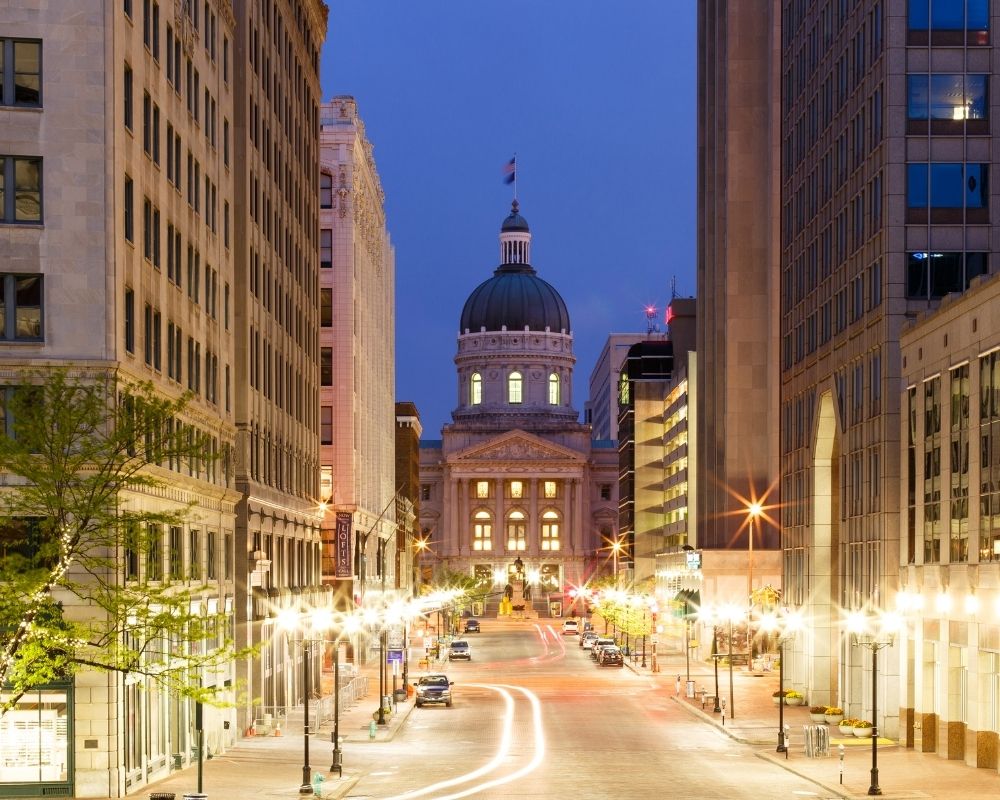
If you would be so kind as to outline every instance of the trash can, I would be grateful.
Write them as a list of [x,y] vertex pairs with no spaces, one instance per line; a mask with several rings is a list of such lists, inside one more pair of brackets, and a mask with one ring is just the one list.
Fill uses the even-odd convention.
[[686,680],[686,697],[690,699],[694,699],[696,695],[695,692],[695,680]]
[[405,688],[403,689],[398,689],[394,690],[394,700],[398,703],[406,701],[407,696],[407,692]]

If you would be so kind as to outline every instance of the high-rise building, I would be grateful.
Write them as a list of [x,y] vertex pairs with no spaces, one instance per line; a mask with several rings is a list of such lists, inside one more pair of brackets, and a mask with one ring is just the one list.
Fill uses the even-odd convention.
[[[151,534],[151,548],[133,572],[123,565],[122,580],[177,581],[199,587],[206,609],[225,611],[230,630],[240,609],[232,601],[245,577],[235,571],[238,493],[233,468],[238,423],[236,361],[239,332],[235,309],[239,255],[226,208],[238,185],[231,139],[238,88],[231,49],[239,34],[229,2],[177,3],[135,0],[112,4],[89,0],[74,2],[70,22],[64,5],[26,0],[5,13],[0,34],[0,59],[5,66],[0,87],[0,201],[3,324],[0,333],[0,355],[6,380],[13,383],[24,371],[64,365],[83,375],[113,375],[117,381],[148,381],[166,397],[190,391],[192,400],[181,425],[208,435],[222,458],[199,465],[163,464],[170,492],[136,492],[128,500],[145,511],[177,511],[191,503],[187,523]],[[190,762],[195,745],[193,704],[160,688],[139,670],[128,674],[86,672],[27,696],[0,722],[0,792],[88,797],[122,796]],[[218,708],[205,713],[205,747],[217,754],[233,743],[238,728],[234,709]],[[201,676],[209,686],[235,687],[235,666]]]
[[232,299],[237,348],[233,368],[233,407],[238,429],[237,486],[243,495],[237,514],[237,571],[242,579],[234,602],[244,622],[236,630],[239,645],[261,647],[260,657],[240,665],[246,700],[239,708],[239,728],[253,725],[255,713],[280,714],[303,697],[301,674],[302,647],[278,630],[275,614],[281,609],[329,602],[321,597],[321,515],[319,489],[319,168],[319,55],[326,34],[327,8],[322,0],[237,0],[226,7],[235,18],[235,30],[218,44],[222,80],[233,84],[233,118],[221,120],[219,133],[224,167],[232,172],[233,193],[219,196],[219,223],[225,241],[230,242],[237,267]]
[[[395,263],[383,207],[384,195],[369,141],[354,98],[341,95],[322,105],[320,143],[320,286],[322,317],[320,352],[321,375],[322,495],[328,512],[324,526],[327,554],[332,557],[324,569],[324,580],[338,588],[338,606],[345,610],[363,602],[368,589],[396,589],[397,514],[394,442],[396,433],[394,323]],[[350,533],[351,547],[336,547],[336,537]]]
[[515,604],[522,599],[548,614],[549,600],[562,605],[565,586],[581,586],[599,570],[611,572],[611,549],[604,549],[601,563],[594,555],[617,539],[617,454],[613,448],[591,440],[589,426],[580,423],[572,401],[573,337],[568,308],[556,289],[538,275],[531,262],[531,232],[515,201],[500,231],[500,266],[469,295],[460,316],[456,362],[459,403],[439,439],[420,442],[420,530],[429,547],[420,556],[422,569],[433,573],[445,569],[476,577],[486,589],[504,590],[511,583]]
[[[777,424],[778,414],[778,367],[773,344],[777,337],[778,252],[776,248],[779,204],[777,150],[779,141],[778,112],[771,99],[779,76],[776,39],[780,8],[778,2],[729,2],[710,0],[699,4],[698,103],[698,180],[697,349],[699,364],[696,387],[700,403],[696,441],[699,476],[696,491],[698,538],[701,548],[748,549],[748,504],[765,497],[774,502],[779,477]],[[753,543],[760,549],[773,549],[778,547],[777,527],[765,520]]]
[[607,338],[590,376],[588,397],[584,409],[584,421],[590,424],[592,429],[591,435],[594,440],[617,440],[618,434],[617,385],[622,363],[632,345],[650,338],[649,334],[635,333],[611,333]]

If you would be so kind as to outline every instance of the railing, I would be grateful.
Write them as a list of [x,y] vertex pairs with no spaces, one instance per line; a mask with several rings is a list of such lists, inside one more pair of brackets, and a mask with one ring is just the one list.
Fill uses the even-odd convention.
[[[339,692],[340,696],[339,703],[341,713],[350,708],[353,703],[367,695],[369,690],[369,678],[365,676],[358,676],[353,678],[345,685],[341,686]],[[316,722],[317,727],[333,719],[335,705],[334,696],[330,695],[317,701]]]

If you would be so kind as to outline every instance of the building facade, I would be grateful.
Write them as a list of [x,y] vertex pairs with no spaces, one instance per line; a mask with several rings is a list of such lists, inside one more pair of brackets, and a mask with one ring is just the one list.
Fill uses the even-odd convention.
[[[397,577],[397,498],[395,468],[395,354],[394,350],[395,264],[384,212],[384,195],[372,151],[354,98],[341,95],[322,105],[320,141],[320,267],[322,322],[320,346],[322,459],[321,496],[325,503],[324,548],[327,557],[323,580],[336,587],[338,608],[346,610],[379,600],[385,590],[395,592]],[[337,536],[350,533],[350,547],[337,547]],[[361,647],[359,657],[366,658],[371,648]]]
[[617,411],[618,383],[622,363],[632,345],[650,337],[639,333],[613,333],[608,336],[590,376],[588,397],[584,409],[584,421],[591,425],[593,439],[601,441],[618,439],[618,415]]
[[223,236],[230,236],[237,268],[233,293],[233,324],[237,327],[233,403],[238,431],[236,481],[242,497],[237,513],[237,572],[240,579],[236,603],[241,612],[236,641],[242,646],[260,646],[260,657],[240,665],[245,701],[237,708],[240,731],[254,726],[258,714],[278,716],[301,700],[304,648],[295,635],[278,630],[276,615],[283,608],[307,608],[330,603],[321,589],[321,518],[319,488],[319,168],[319,55],[326,34],[327,6],[320,0],[235,0],[235,38],[221,43],[225,79],[233,82],[234,118],[222,121],[223,158],[232,157],[233,192],[219,199]]
[[474,576],[499,591],[522,574],[534,602],[561,597],[566,585],[581,586],[600,569],[610,572],[610,545],[617,535],[617,453],[590,440],[590,427],[580,423],[572,402],[573,339],[568,311],[561,295],[531,267],[531,233],[516,204],[503,223],[500,236],[501,263],[492,276],[473,291],[462,310],[456,358],[459,402],[440,439],[420,442],[420,526],[429,546],[421,556],[421,564]]
[[899,439],[900,476],[901,568],[896,605],[905,624],[898,637],[902,668],[899,692],[900,736],[908,746],[982,768],[997,769],[1000,727],[1000,626],[997,622],[1000,588],[1000,280],[992,276],[977,281],[965,295],[949,295],[936,313],[923,314],[901,330],[902,387]]
[[[154,546],[132,571],[121,561],[122,580],[179,582],[195,591],[207,611],[225,613],[227,631],[236,626],[239,577],[235,569],[238,500],[233,454],[237,438],[234,370],[237,338],[233,303],[238,259],[220,207],[236,186],[226,138],[236,102],[230,49],[237,35],[234,7],[226,0],[195,4],[76,2],[70,24],[63,6],[29,0],[5,16],[0,36],[5,71],[0,96],[0,169],[7,188],[0,214],[4,325],[0,351],[6,381],[15,382],[25,371],[64,366],[81,376],[115,375],[118,381],[149,381],[163,396],[176,397],[189,390],[192,399],[181,425],[208,435],[219,458],[196,468],[172,462],[161,469],[170,492],[132,493],[126,501],[146,511],[175,511],[191,504],[186,523],[150,534]],[[121,797],[196,759],[193,703],[162,690],[143,676],[82,672],[65,685],[32,693],[0,721],[0,796]],[[233,744],[237,731],[234,709],[212,708],[205,715],[205,749],[214,756]],[[200,677],[235,701],[236,668],[232,666]],[[67,615],[79,618],[94,611],[67,606]]]

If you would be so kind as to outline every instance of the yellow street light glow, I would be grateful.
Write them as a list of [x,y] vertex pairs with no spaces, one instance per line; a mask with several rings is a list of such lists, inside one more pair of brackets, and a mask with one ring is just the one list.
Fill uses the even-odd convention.
[[294,630],[298,628],[300,623],[300,616],[297,611],[289,608],[279,610],[276,616],[276,623],[279,628],[286,631]]
[[761,503],[757,501],[751,502],[748,507],[748,511],[751,516],[756,518],[762,513],[763,507]]
[[313,631],[320,632],[326,631],[332,629],[334,625],[333,616],[330,610],[325,608],[318,608],[311,611],[309,616],[310,620],[310,626]]

